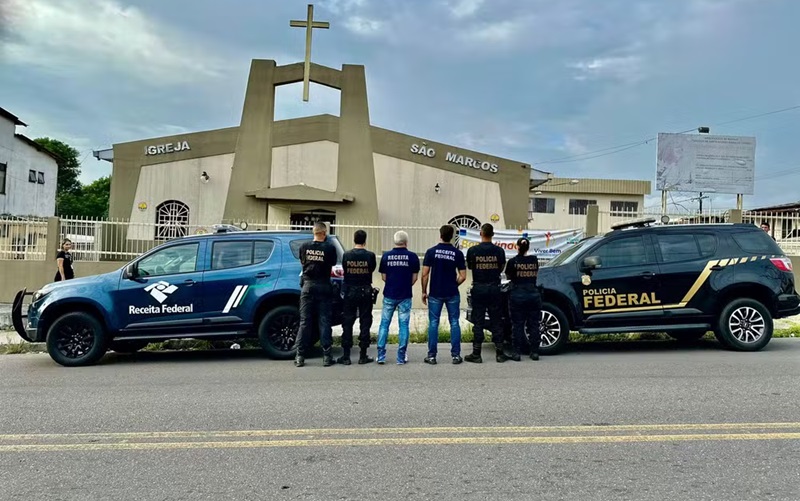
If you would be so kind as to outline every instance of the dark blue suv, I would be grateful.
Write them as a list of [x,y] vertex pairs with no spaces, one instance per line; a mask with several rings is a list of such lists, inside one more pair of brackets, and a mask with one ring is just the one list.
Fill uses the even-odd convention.
[[[313,237],[310,232],[284,231],[221,231],[213,234],[181,238],[164,243],[111,273],[49,284],[35,292],[19,291],[14,301],[12,316],[15,329],[21,337],[32,342],[45,342],[53,360],[64,366],[81,366],[96,363],[109,349],[122,353],[132,353],[152,342],[180,338],[217,340],[222,339],[258,338],[262,347],[271,358],[288,359],[294,356],[293,347],[299,324],[300,273],[299,246]],[[337,248],[338,264],[331,273],[336,294],[332,325],[341,324],[341,306],[338,292],[341,283],[343,247],[334,235],[327,238]],[[23,312],[24,297],[33,295],[27,314],[27,324]]]

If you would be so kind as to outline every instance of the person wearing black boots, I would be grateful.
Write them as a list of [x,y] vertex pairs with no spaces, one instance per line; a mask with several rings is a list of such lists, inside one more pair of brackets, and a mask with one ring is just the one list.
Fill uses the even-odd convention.
[[530,350],[530,357],[534,360],[539,360],[539,350],[541,339],[540,327],[542,299],[536,284],[539,267],[538,257],[534,255],[527,255],[530,245],[528,238],[520,238],[517,242],[518,255],[510,259],[506,266],[505,274],[512,284],[509,299],[510,314],[512,322],[513,350],[510,358],[515,361],[520,361],[520,349],[525,339],[526,327]]
[[376,268],[376,255],[365,248],[367,237],[366,231],[357,230],[354,235],[355,248],[344,253],[342,264],[344,273],[342,290],[343,300],[342,344],[343,354],[336,362],[343,365],[351,365],[350,352],[353,345],[353,330],[355,321],[358,316],[360,330],[359,341],[360,355],[358,364],[367,364],[375,360],[367,356],[367,351],[370,344],[370,328],[372,324],[372,312],[373,308],[372,291],[372,275]]
[[482,224],[480,232],[481,243],[468,249],[466,257],[467,267],[472,270],[473,280],[471,292],[471,298],[474,326],[473,353],[464,357],[465,362],[482,363],[481,351],[484,340],[484,329],[487,311],[489,318],[489,329],[492,334],[492,340],[496,347],[496,361],[500,363],[504,362],[508,359],[503,350],[503,333],[501,316],[502,298],[500,287],[500,277],[506,262],[505,251],[491,242],[494,233],[492,224]]

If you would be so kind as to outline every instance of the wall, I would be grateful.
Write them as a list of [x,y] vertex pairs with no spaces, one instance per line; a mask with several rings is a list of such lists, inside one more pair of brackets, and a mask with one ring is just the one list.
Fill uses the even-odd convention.
[[[3,126],[0,132],[0,163],[7,163],[5,194],[0,194],[0,214],[8,214],[26,216],[48,217],[55,215],[55,202],[57,183],[57,165],[55,160],[48,155],[39,151],[14,135],[14,124],[4,119],[0,119]],[[32,183],[28,181],[29,169],[44,173],[45,184]]]
[[582,228],[585,223],[585,215],[569,214],[569,200],[573,199],[596,200],[600,213],[599,229],[600,233],[609,231],[611,224],[631,218],[631,217],[609,217],[611,201],[625,201],[638,202],[638,210],[642,211],[644,207],[644,195],[636,195],[606,194],[590,193],[555,193],[543,191],[541,195],[531,195],[531,199],[536,198],[555,198],[555,212],[551,214],[543,213],[531,213],[532,220],[527,224],[530,229],[555,229]]
[[[167,200],[177,200],[189,205],[189,226],[219,224],[222,220],[234,154],[221,155],[188,159],[142,166],[133,203],[129,209],[130,221],[134,223],[143,223],[143,226],[131,226],[127,238],[148,240],[153,238],[153,225],[156,221],[157,206]],[[204,170],[209,176],[209,183],[202,183],[199,178]],[[147,204],[145,210],[139,210],[139,203]]]
[[272,154],[271,188],[278,188],[288,186],[294,186],[303,183],[308,186],[329,191],[337,191],[337,174],[338,144],[331,141],[319,141],[315,142],[275,147]]

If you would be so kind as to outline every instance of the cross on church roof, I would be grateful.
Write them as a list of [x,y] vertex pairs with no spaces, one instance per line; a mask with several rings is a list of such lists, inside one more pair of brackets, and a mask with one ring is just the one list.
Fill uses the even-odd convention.
[[290,27],[297,27],[306,28],[306,37],[305,56],[304,67],[303,90],[303,100],[308,102],[309,98],[310,66],[312,35],[312,28],[328,29],[330,25],[329,22],[321,22],[313,20],[313,4],[308,4],[307,18],[305,21],[293,20],[290,21]]

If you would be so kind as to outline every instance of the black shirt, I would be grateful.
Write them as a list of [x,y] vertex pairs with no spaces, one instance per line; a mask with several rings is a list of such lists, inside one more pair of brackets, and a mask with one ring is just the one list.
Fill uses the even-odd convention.
[[470,247],[467,251],[466,261],[469,269],[473,270],[473,283],[486,284],[500,284],[500,276],[506,262],[505,251],[499,247],[489,242],[483,242],[478,245]]
[[[57,259],[63,259],[64,279],[74,279],[74,271],[72,265],[73,260],[71,253],[63,250],[60,250],[57,255]],[[56,271],[56,281],[62,280],[60,271]]]
[[372,274],[377,266],[376,259],[376,255],[372,252],[365,249],[353,249],[344,253],[342,265],[344,270],[344,284],[354,286],[367,286],[372,284]]
[[520,256],[518,255],[510,259],[506,267],[506,277],[516,286],[535,288],[538,273],[539,265],[537,256],[531,255]]
[[309,241],[302,244],[299,250],[300,261],[303,267],[302,276],[304,280],[313,281],[329,280],[331,276],[331,270],[337,261],[337,253],[335,247],[328,242]]

